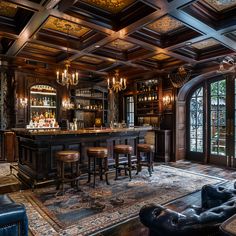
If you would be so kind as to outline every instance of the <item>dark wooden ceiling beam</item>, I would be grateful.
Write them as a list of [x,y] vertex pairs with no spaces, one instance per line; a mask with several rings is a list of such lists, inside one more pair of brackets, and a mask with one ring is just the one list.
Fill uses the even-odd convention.
[[18,38],[9,49],[6,54],[8,56],[16,56],[19,51],[23,48],[26,43],[34,34],[40,27],[47,18],[48,17],[50,12],[43,10],[45,11],[35,13],[31,19],[28,24],[22,31]]
[[35,11],[33,12],[39,11],[44,9],[45,8],[40,5],[41,4],[36,3],[26,0],[8,0],[8,2],[10,2],[19,6],[28,10]]

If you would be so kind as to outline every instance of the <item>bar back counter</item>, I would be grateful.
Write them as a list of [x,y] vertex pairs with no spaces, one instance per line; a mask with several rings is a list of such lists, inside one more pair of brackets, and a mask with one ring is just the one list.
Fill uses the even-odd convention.
[[127,144],[132,146],[134,151],[133,155],[136,155],[136,145],[143,142],[146,132],[151,131],[153,127],[135,127],[133,128],[118,128],[112,129],[108,128],[98,129],[84,129],[73,131],[69,130],[69,131],[56,130],[50,131],[35,131],[24,129],[13,129],[16,134],[17,138],[19,154],[18,175],[21,179],[33,188],[37,185],[55,180],[56,174],[56,162],[55,153],[62,150],[75,150],[79,151],[81,155],[80,166],[82,173],[87,173],[88,166],[87,165],[87,147],[99,146],[108,147],[109,166],[114,164],[113,155],[113,147],[117,144]]

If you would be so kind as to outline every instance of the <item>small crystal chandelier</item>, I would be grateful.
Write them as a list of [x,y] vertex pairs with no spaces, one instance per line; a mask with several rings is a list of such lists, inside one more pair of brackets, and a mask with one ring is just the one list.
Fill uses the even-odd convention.
[[79,80],[78,72],[77,71],[72,73],[69,70],[70,64],[68,51],[69,45],[69,30],[73,28],[72,27],[70,24],[65,24],[65,25],[67,32],[67,60],[65,60],[65,68],[60,74],[60,71],[58,71],[56,72],[57,76],[57,83],[63,86],[67,86],[68,89],[70,85],[76,86],[78,84]]
[[120,77],[119,72],[120,71],[116,70],[114,75],[108,78],[107,81],[108,88],[109,90],[113,90],[117,93],[122,90],[125,90],[127,86],[126,83],[126,78],[124,78]]

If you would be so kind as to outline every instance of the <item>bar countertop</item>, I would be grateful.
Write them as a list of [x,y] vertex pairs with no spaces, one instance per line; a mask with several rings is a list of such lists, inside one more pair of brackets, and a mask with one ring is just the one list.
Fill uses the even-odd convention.
[[95,134],[102,133],[107,134],[112,133],[123,132],[142,131],[149,131],[153,130],[153,127],[149,126],[134,126],[136,127],[124,128],[104,128],[106,127],[98,128],[92,128],[73,130],[68,130],[54,129],[50,130],[46,129],[35,129],[15,128],[11,130],[15,132],[16,132],[17,135],[30,136],[50,135],[73,135],[86,134]]

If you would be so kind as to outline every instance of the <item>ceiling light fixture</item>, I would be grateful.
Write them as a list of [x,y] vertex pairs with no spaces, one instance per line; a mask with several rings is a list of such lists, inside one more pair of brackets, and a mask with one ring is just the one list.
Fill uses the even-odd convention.
[[69,71],[70,63],[68,50],[69,46],[69,32],[72,28],[70,24],[65,24],[66,29],[67,33],[67,60],[65,60],[65,66],[64,70],[61,71],[63,72],[57,71],[57,83],[68,88],[69,88],[70,85],[75,86],[78,84],[79,80],[78,72],[71,72]]
[[[119,73],[119,71],[118,69],[114,71],[116,72],[111,73],[109,77],[107,79],[108,90],[113,90],[117,93],[122,90],[125,90],[127,86],[126,83],[126,78],[121,77]],[[114,42],[114,46],[115,46],[117,50],[119,50],[119,46],[117,40]],[[116,54],[116,59],[114,65],[118,64],[117,60],[117,56]]]
[[231,73],[229,72],[234,73],[235,71],[235,63],[234,59],[230,56],[225,56],[221,62],[220,63],[219,69],[216,71],[219,73]]
[[169,77],[171,82],[173,86],[173,87],[178,88],[182,87],[189,79],[191,75],[191,70],[188,68],[183,67],[185,66],[181,66],[176,70],[178,71],[168,74],[168,79]]
[[110,90],[114,90],[116,93],[122,90],[125,90],[127,86],[126,82],[126,78],[120,77],[119,71],[117,70],[116,69],[115,74],[114,74],[109,77],[108,77],[107,81],[108,89]]

